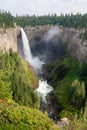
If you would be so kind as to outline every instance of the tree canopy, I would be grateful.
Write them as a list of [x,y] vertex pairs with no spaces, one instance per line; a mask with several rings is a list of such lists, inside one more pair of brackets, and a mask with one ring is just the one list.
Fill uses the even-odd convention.
[[82,28],[84,27],[85,29],[87,26],[87,14],[78,14],[80,13],[75,14],[75,15],[71,13],[72,14],[64,14],[66,15],[60,14],[62,15],[58,16],[56,14],[40,16],[32,15],[34,16],[24,15],[26,16],[21,16],[15,15],[17,16],[12,16],[10,12],[0,11],[0,27],[6,28],[9,27],[14,27],[16,22],[17,26],[18,25],[23,27],[31,25],[32,26],[37,26],[42,25],[40,26],[47,25],[54,25],[66,27]]

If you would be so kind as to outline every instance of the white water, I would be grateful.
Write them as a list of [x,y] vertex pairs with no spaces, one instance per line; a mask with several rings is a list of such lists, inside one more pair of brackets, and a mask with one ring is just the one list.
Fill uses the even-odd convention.
[[[25,60],[28,61],[35,70],[36,72],[41,71],[42,65],[45,63],[41,61],[39,61],[41,60],[37,57],[32,56],[32,54],[30,48],[28,39],[22,27],[21,30],[23,44],[23,48]],[[48,85],[47,82],[48,81],[40,80],[39,81],[39,86],[36,90],[42,100],[46,102],[46,95],[53,90],[52,86]]]
[[21,29],[22,38],[23,44],[23,48],[25,60],[29,62],[31,65],[32,67],[33,65],[33,69],[34,68],[36,72],[41,71],[42,65],[45,63],[41,61],[40,60],[38,57],[33,57],[31,52],[28,39],[25,32],[24,31],[22,27]]
[[39,95],[43,102],[44,101],[46,104],[46,95],[53,90],[53,87],[47,84],[47,81],[45,81],[39,80],[39,87],[35,90],[37,91]]

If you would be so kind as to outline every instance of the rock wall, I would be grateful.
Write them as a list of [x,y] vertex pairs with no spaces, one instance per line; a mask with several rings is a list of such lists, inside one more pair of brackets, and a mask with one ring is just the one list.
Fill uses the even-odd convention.
[[[84,34],[86,30],[84,29],[83,29],[65,28],[56,26],[54,27],[55,26],[45,25],[47,26],[42,26],[30,27],[32,26],[27,27],[24,29],[27,35],[30,42],[29,44],[30,44],[31,49],[34,56],[37,56],[42,59],[50,60],[56,58],[58,56],[60,57],[63,53],[63,52],[67,50],[72,56],[76,57],[79,61],[83,61],[87,62],[87,38],[84,39],[80,36],[84,35]],[[0,47],[3,51],[3,53],[11,48],[12,48],[14,52],[18,52],[19,54],[23,56],[23,47],[20,32],[20,27],[15,27],[17,28],[8,28],[4,33],[3,29],[0,29]]]
[[3,51],[3,54],[6,50],[8,52],[11,47],[15,53],[16,52],[18,51],[17,42],[17,38],[20,32],[20,27],[16,27],[18,28],[9,28],[4,31],[3,29],[0,29],[0,47]]
[[[55,26],[45,25],[47,26],[32,27],[30,26],[25,28],[26,33],[30,42],[30,45],[33,55],[41,57],[40,56],[42,53],[43,55],[47,53],[48,57],[50,55],[52,55],[56,53],[58,56],[59,54],[60,52],[61,54],[60,49],[61,51],[63,50],[64,52],[64,44],[65,46],[65,51],[67,50],[71,55],[75,57],[80,61],[82,61],[87,62],[87,40],[85,39],[83,40],[81,36],[84,35],[85,31],[85,29],[81,29],[67,28],[59,27],[57,26],[53,27]],[[48,55],[48,52],[52,51],[53,48],[53,50],[54,50],[52,54],[50,52]],[[52,48],[50,47],[52,46]],[[59,53],[58,52],[59,50]]]

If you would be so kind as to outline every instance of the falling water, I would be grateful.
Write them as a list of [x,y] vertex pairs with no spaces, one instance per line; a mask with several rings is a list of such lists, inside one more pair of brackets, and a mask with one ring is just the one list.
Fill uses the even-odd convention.
[[23,44],[23,49],[25,60],[29,62],[31,65],[31,67],[32,65],[36,72],[37,72],[41,71],[42,65],[45,63],[41,61],[40,60],[38,57],[33,57],[31,52],[28,39],[22,27],[21,29],[22,38]]
[[[38,71],[41,71],[42,65],[45,63],[41,61],[39,61],[41,60],[37,57],[32,56],[32,54],[30,48],[28,39],[25,32],[24,31],[22,27],[21,30],[23,44],[23,48],[25,60],[28,61],[38,74]],[[45,102],[46,102],[46,95],[54,89],[49,85],[48,86],[47,81],[41,80],[39,80],[39,86],[36,90],[40,96],[41,99]]]

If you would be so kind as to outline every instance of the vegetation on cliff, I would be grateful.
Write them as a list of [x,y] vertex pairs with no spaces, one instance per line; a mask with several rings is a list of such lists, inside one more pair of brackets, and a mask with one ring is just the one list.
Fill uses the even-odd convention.
[[86,29],[87,25],[86,21],[87,19],[87,14],[82,14],[84,15],[80,14],[77,14],[75,15],[71,13],[72,14],[64,14],[66,15],[61,14],[60,16],[55,15],[57,14],[51,15],[37,16],[33,15],[35,16],[27,16],[29,15],[25,16],[27,15],[23,16],[17,16],[15,19],[18,25],[25,27],[25,26],[32,25],[30,26],[34,26],[38,25],[36,26],[43,25],[41,26],[45,25],[49,25],[47,24],[52,25],[57,25],[65,27],[68,27],[81,28],[85,27]]
[[[2,51],[0,51],[0,130],[8,129],[17,130],[21,130],[19,129],[28,130],[55,130],[57,129],[49,119],[39,111],[34,108],[39,108],[40,102],[38,97],[34,90],[38,85],[38,79],[30,65],[22,59],[15,53],[13,53],[11,49],[8,53],[2,54]],[[50,64],[46,65],[47,71],[47,77],[50,83],[54,85],[54,90],[52,94],[52,102],[58,110],[60,106],[61,108],[59,112],[58,115],[59,118],[63,117],[67,117],[70,121],[70,129],[73,130],[78,130],[82,129],[86,130],[87,128],[87,64],[85,63],[81,63],[71,56],[70,55],[66,55],[66,56],[58,60],[54,61]],[[15,23],[23,27],[30,25],[32,26],[41,25],[45,25],[49,24],[56,25],[61,25],[65,27],[86,28],[87,24],[86,20],[87,18],[87,14],[82,15],[80,14],[72,15],[74,14],[68,15],[63,15],[59,16],[55,15],[41,16],[15,16],[17,17],[12,16],[9,12],[5,12],[1,11],[0,14],[0,27],[2,27],[4,32],[6,28],[10,27],[14,27]],[[80,36],[83,41],[87,39],[87,31],[85,28],[85,32],[80,35]]]
[[12,101],[10,102],[6,102],[2,100],[0,100],[0,130],[58,130],[58,129],[51,121],[48,117],[38,110],[29,108],[30,107],[21,106]]
[[23,27],[31,25],[32,26],[49,25],[47,24],[52,25],[57,25],[65,27],[69,27],[80,28],[87,28],[87,14],[77,14],[75,15],[71,13],[72,14],[64,14],[66,15],[61,14],[60,16],[55,15],[57,14],[51,15],[37,16],[33,15],[35,16],[24,15],[26,16],[12,16],[10,12],[8,12],[0,11],[0,27],[6,28],[9,27],[15,27],[16,25],[16,24]]
[[38,80],[37,76],[35,74],[30,66],[17,55],[17,53],[13,53],[11,49],[10,48],[9,53],[2,54],[2,51],[0,51],[0,130],[21,130],[58,130],[58,129],[50,119],[44,114],[35,108],[39,108],[40,103],[37,95],[34,91],[32,86],[35,85],[37,86]]
[[[52,97],[53,103],[56,107],[58,110],[62,105],[62,109],[59,115],[57,116],[62,117],[66,117],[71,120],[71,121],[73,125],[70,125],[73,127],[74,123],[77,130],[78,126],[78,123],[79,125],[80,123],[79,128],[80,130],[80,126],[81,127],[85,129],[86,128],[87,118],[87,64],[85,63],[81,63],[71,56],[70,55],[66,55],[65,57],[52,63],[47,65],[46,68],[48,72],[47,77],[49,82],[54,85],[54,91]],[[83,124],[80,124],[81,122],[82,120]],[[84,121],[85,119],[85,123]],[[74,119],[74,122],[73,121]]]
[[0,10],[0,27],[3,27],[4,29],[8,27],[13,27],[14,25],[14,18],[11,14],[10,12],[5,12]]
[[22,105],[26,105],[32,107],[38,107],[39,103],[39,100],[37,95],[33,90],[33,85],[34,87],[38,85],[38,79],[37,77],[31,68],[31,67],[28,66],[26,62],[22,61],[22,60],[17,54],[12,52],[12,49],[11,51],[10,49],[9,54],[8,53],[2,54],[2,51],[0,54],[0,81],[1,79],[0,86],[0,91],[1,89],[0,98],[3,99],[12,99],[16,101],[17,102]]

